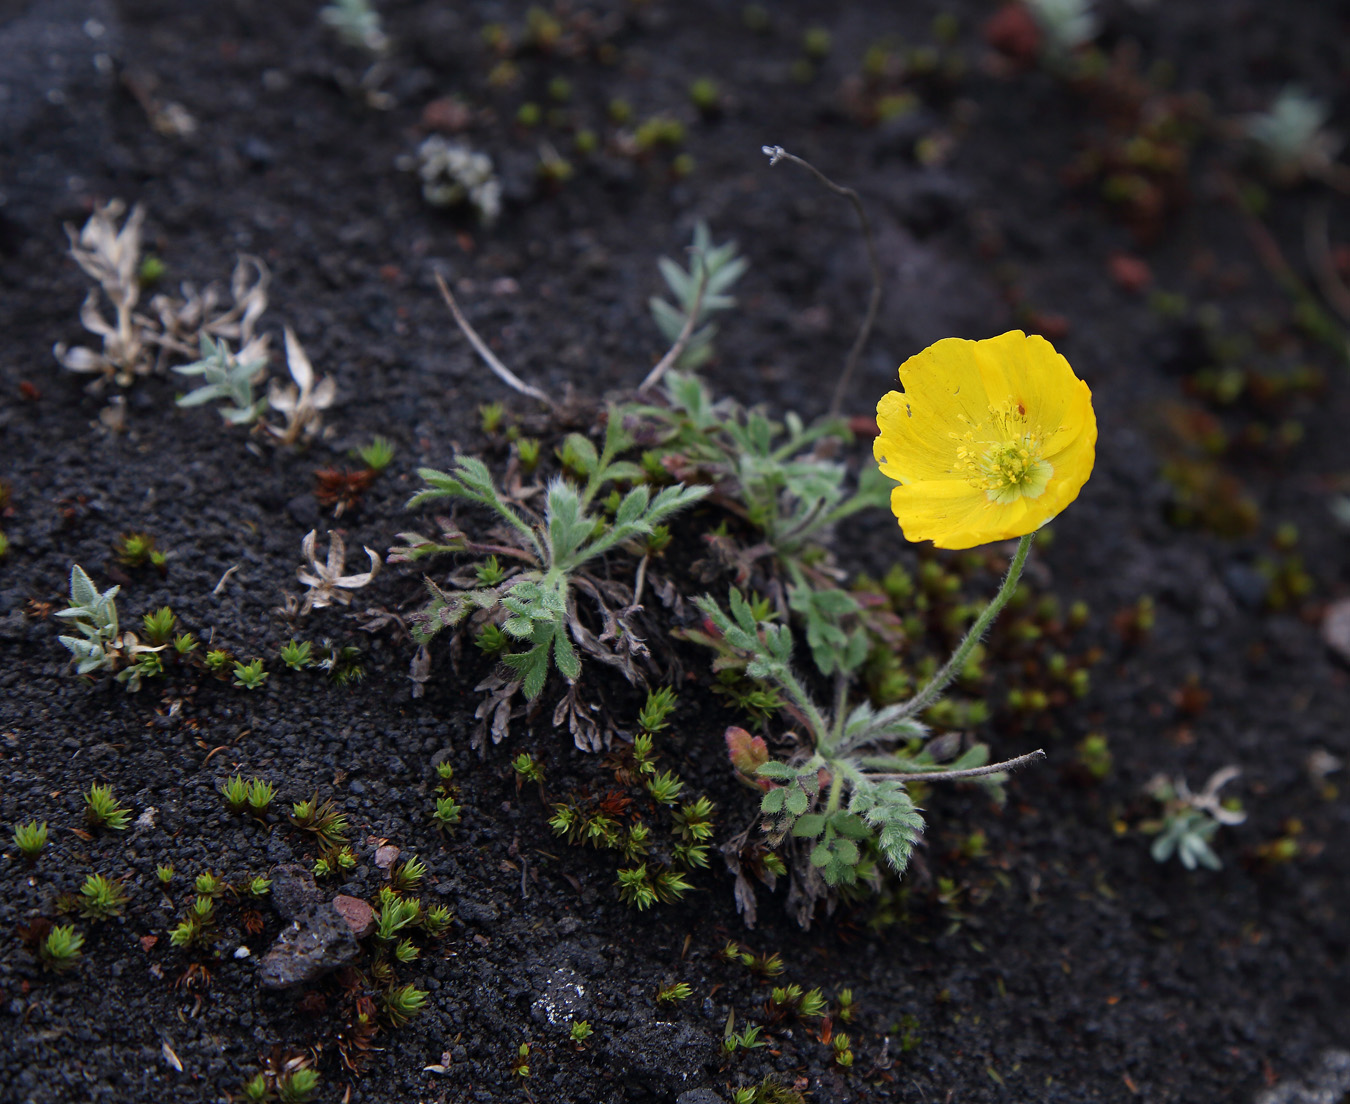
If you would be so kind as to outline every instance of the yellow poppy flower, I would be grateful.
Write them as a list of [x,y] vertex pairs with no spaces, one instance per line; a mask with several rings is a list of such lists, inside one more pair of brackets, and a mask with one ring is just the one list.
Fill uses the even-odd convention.
[[1073,502],[1093,469],[1097,431],[1090,390],[1046,339],[1014,331],[986,340],[943,339],[905,362],[898,370],[905,392],[890,392],[878,403],[874,454],[882,473],[901,484],[892,490],[891,505],[908,541],[932,540],[938,548],[962,549],[1032,533]]

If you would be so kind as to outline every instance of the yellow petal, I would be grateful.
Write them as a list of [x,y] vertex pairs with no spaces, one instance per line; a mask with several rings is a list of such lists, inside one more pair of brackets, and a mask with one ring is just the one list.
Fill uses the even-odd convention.
[[971,343],[984,386],[993,406],[1006,402],[1026,415],[1031,431],[1043,439],[1059,431],[1075,393],[1087,388],[1074,374],[1066,359],[1056,351],[1050,343],[1038,335],[1028,336],[1021,331],[1011,331],[997,337]]
[[1045,520],[1028,522],[1028,507],[1035,504],[1023,497],[1007,505],[990,501],[986,494],[963,481],[923,482],[897,487],[892,490],[891,505],[907,540],[914,542],[930,540],[939,548],[965,549],[1022,535],[1035,529]]

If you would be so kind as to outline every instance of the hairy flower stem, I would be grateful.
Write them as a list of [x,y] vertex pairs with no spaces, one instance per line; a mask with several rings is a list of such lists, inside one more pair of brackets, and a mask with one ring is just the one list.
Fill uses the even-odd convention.
[[973,768],[895,773],[872,773],[867,776],[870,780],[911,781],[922,781],[959,780],[1004,773],[1044,757],[1045,753],[1041,748],[1032,752],[1001,762]]
[[998,592],[978,617],[952,655],[926,686],[907,703],[900,716],[915,717],[939,701],[948,687],[962,672],[975,646],[980,642],[1015,591],[1035,536],[1035,531],[1022,536],[1005,578]]

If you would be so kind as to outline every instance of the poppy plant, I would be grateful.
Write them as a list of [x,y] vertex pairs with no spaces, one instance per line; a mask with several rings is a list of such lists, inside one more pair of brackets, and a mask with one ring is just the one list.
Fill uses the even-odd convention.
[[976,619],[948,661],[905,706],[905,716],[916,717],[940,699],[1015,590],[1036,531],[1075,499],[1093,469],[1097,428],[1089,389],[1045,338],[1014,331],[986,340],[943,339],[905,362],[899,370],[904,392],[888,392],[878,405],[874,454],[882,473],[901,484],[892,490],[891,507],[909,541],[932,540],[936,548],[961,549],[1021,537],[1000,589]]

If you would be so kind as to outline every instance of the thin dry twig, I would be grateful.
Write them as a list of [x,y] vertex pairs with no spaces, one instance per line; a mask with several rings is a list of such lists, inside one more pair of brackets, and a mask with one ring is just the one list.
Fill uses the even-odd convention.
[[697,326],[709,277],[706,265],[699,263],[699,278],[694,302],[686,317],[684,324],[674,343],[661,359],[652,369],[637,388],[638,394],[643,394],[658,383],[671,366],[675,364],[684,352]]
[[500,361],[493,353],[464,316],[443,277],[437,272],[435,281],[457,324],[477,353],[498,378],[515,391],[543,402],[552,409],[556,403],[543,391],[524,382]]
[[1310,207],[1305,218],[1305,247],[1309,263],[1323,296],[1345,323],[1350,324],[1350,289],[1337,273],[1330,245],[1329,222],[1329,205],[1323,202]]
[[990,775],[1012,770],[1046,756],[1042,749],[1037,750],[1000,763],[974,768],[940,771],[925,771],[900,773],[868,774],[869,780],[908,781],[956,780]]
[[831,417],[838,415],[856,367],[875,323],[882,297],[882,274],[873,231],[859,194],[853,189],[838,185],[808,161],[790,153],[780,146],[763,146],[763,151],[770,159],[770,166],[786,159],[807,169],[827,188],[850,202],[858,215],[868,256],[872,284],[865,316],[846,360],[844,370],[836,384],[830,406]]

